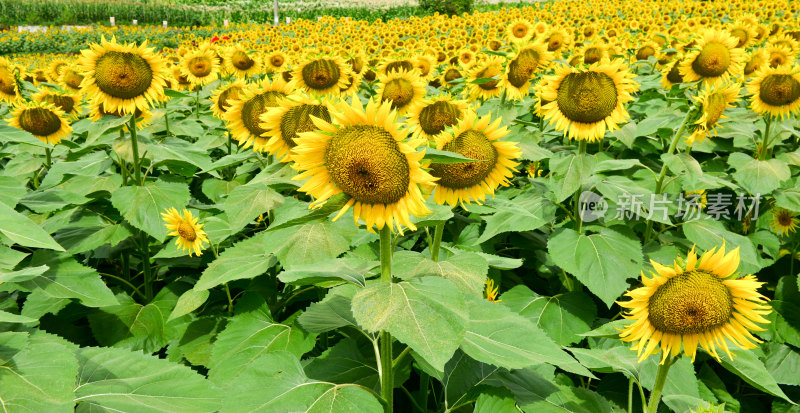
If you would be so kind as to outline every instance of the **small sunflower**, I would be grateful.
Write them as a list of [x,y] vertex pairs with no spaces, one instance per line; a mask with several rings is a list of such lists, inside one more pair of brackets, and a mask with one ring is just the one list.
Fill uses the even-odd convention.
[[[154,103],[165,99],[164,88],[166,84],[164,75],[165,63],[162,58],[156,55],[152,48],[148,48],[146,42],[139,46],[132,44],[118,44],[114,38],[109,42],[103,37],[100,45],[92,44],[89,49],[81,50],[82,56],[80,61],[85,77],[81,83],[81,87],[91,99],[101,103],[106,111],[132,113],[136,110],[146,111]],[[68,68],[64,76],[71,72]]]
[[178,248],[189,252],[190,257],[193,251],[195,255],[200,256],[204,247],[203,243],[209,243],[206,232],[203,229],[203,224],[198,223],[199,217],[195,217],[185,208],[181,214],[174,208],[168,208],[165,213],[160,213],[163,219],[168,232],[167,236],[176,236],[175,244]]
[[266,54],[263,59],[264,67],[268,73],[277,73],[283,71],[288,65],[288,57],[283,51],[279,50],[275,50]]
[[768,61],[769,56],[764,49],[758,49],[748,54],[745,59],[745,65],[743,71],[745,78],[751,77],[754,73],[765,65]]
[[379,85],[377,95],[381,102],[389,102],[394,110],[397,110],[399,115],[403,115],[410,109],[415,107],[421,102],[425,95],[425,82],[414,72],[409,72],[401,69],[379,76]]
[[734,47],[739,48],[746,48],[752,44],[755,40],[758,34],[754,27],[750,24],[743,21],[738,21],[729,29],[731,36],[737,38],[738,42]]
[[638,61],[646,61],[649,57],[657,55],[661,48],[658,44],[652,41],[648,41],[639,45],[634,54],[634,58]]
[[781,66],[776,68],[765,67],[755,72],[747,86],[747,90],[751,95],[751,109],[755,112],[761,114],[768,114],[774,117],[782,117],[800,113],[800,66]]
[[408,57],[396,57],[391,59],[384,59],[377,67],[377,71],[378,75],[384,75],[388,74],[393,71],[406,70],[404,71],[411,72],[415,70],[414,58]]
[[727,84],[720,83],[712,86],[705,86],[698,96],[693,98],[702,104],[702,114],[699,120],[695,123],[696,128],[687,140],[687,144],[691,145],[695,142],[702,142],[706,136],[716,136],[715,130],[719,120],[727,118],[724,114],[725,109],[732,107],[738,98],[741,86],[735,83]]
[[19,88],[17,80],[10,68],[6,66],[0,66],[0,101],[5,101],[11,103],[20,98]]
[[339,56],[325,56],[309,59],[304,63],[297,66],[292,73],[292,78],[289,84],[291,89],[322,95],[327,94],[338,95],[340,90],[348,88],[348,74],[350,70],[348,65]]
[[720,81],[724,82],[741,75],[743,68],[744,50],[736,47],[738,43],[738,38],[731,36],[727,31],[709,29],[702,32],[696,43],[696,50],[687,53],[680,66],[680,73],[683,77],[685,82],[693,82],[699,80],[712,84]]
[[475,64],[468,74],[469,92],[469,97],[474,100],[481,99],[488,99],[494,97],[500,96],[503,90],[500,86],[500,81],[499,77],[502,75],[503,67],[503,58],[494,55],[483,62]]
[[455,85],[458,79],[463,79],[466,73],[460,68],[456,66],[448,66],[441,71],[440,77],[442,85],[450,87]]
[[767,56],[767,61],[770,67],[776,67],[790,65],[795,61],[796,55],[791,48],[785,46],[772,44],[765,49]]
[[246,79],[261,72],[261,62],[257,55],[249,52],[243,47],[240,44],[229,48],[225,51],[224,65],[227,72],[242,79]]
[[669,90],[675,85],[683,83],[683,78],[680,72],[679,67],[681,63],[682,56],[678,55],[672,62],[667,63],[662,71],[662,76],[661,85],[664,89]]
[[199,48],[186,54],[182,59],[180,65],[181,73],[193,86],[204,86],[216,80],[219,76],[219,62],[216,57],[214,51],[210,48],[207,47],[203,48]]
[[74,94],[61,92],[53,89],[49,90],[43,89],[31,96],[31,100],[39,102],[43,102],[52,104],[62,111],[67,115],[76,115],[78,112],[78,107],[80,103],[80,98],[76,97]]
[[462,118],[468,107],[468,103],[463,100],[459,100],[453,99],[449,94],[444,94],[437,97],[423,100],[422,103],[409,110],[407,122],[415,138],[422,137],[426,139],[433,139],[445,130],[446,127],[454,125]]
[[11,117],[6,120],[10,126],[29,132],[34,136],[43,142],[53,145],[57,144],[72,132],[72,128],[66,118],[66,114],[55,106],[48,102],[19,102],[11,109],[10,113]]
[[543,115],[551,124],[555,123],[556,130],[562,131],[571,138],[592,142],[603,138],[606,130],[614,130],[618,128],[618,124],[626,121],[629,117],[624,104],[634,99],[631,95],[637,88],[637,84],[632,80],[633,76],[621,60],[617,59],[613,61],[605,60],[582,70],[563,65],[552,75],[543,80],[541,100],[550,102],[542,106]]
[[724,242],[722,248],[706,251],[699,259],[692,248],[684,262],[676,260],[673,266],[667,266],[651,261],[656,271],[649,279],[642,273],[644,286],[625,293],[632,299],[617,304],[627,309],[623,317],[634,321],[620,333],[621,340],[635,343],[632,348],[638,352],[640,362],[652,354],[662,351],[661,364],[670,355],[677,356],[683,346],[683,353],[694,361],[698,344],[715,359],[721,360],[716,350],[717,346],[733,358],[727,345],[728,340],[743,349],[756,348],[754,342],[761,343],[749,330],[764,331],[756,323],[769,323],[763,316],[771,313],[771,308],[766,304],[767,298],[756,291],[762,284],[752,275],[734,278],[740,259],[738,247],[726,254]]
[[492,302],[499,302],[503,300],[497,299],[499,290],[499,286],[495,285],[494,280],[489,277],[486,282],[485,294],[487,301]]
[[410,220],[410,215],[421,216],[430,213],[426,206],[420,186],[431,187],[436,179],[421,168],[420,161],[425,154],[414,150],[425,141],[421,139],[406,141],[407,131],[398,127],[396,112],[392,111],[389,103],[370,100],[364,108],[358,99],[354,99],[351,106],[341,101],[331,113],[336,122],[336,126],[318,118],[311,118],[319,131],[301,133],[295,141],[298,145],[292,151],[293,168],[301,172],[294,180],[307,180],[299,190],[315,197],[312,207],[319,207],[332,196],[342,192],[351,197],[334,219],[338,219],[352,206],[356,223],[362,218],[371,232],[374,226],[381,230],[385,225],[402,232],[402,225],[411,229],[417,229]]
[[238,80],[218,87],[212,94],[210,98],[212,102],[211,108],[214,115],[219,119],[223,119],[224,115],[230,107],[230,102],[240,98],[244,91],[248,87],[242,80]]
[[224,120],[234,139],[238,141],[240,146],[247,148],[253,146],[254,151],[260,152],[264,151],[267,140],[263,136],[268,131],[260,126],[261,122],[260,117],[270,109],[278,107],[281,100],[290,94],[291,90],[281,77],[277,77],[271,82],[267,79],[257,84],[251,84],[242,93],[239,99],[232,99],[227,102],[230,106],[223,116]]
[[446,164],[430,164],[431,175],[439,179],[434,194],[434,201],[439,204],[463,205],[473,200],[480,204],[488,195],[492,195],[500,185],[509,186],[508,180],[518,163],[512,160],[521,156],[521,152],[516,143],[499,140],[508,134],[508,129],[500,126],[501,118],[492,122],[489,114],[480,118],[470,110],[453,129],[436,135],[437,149],[457,153],[467,158],[479,160],[479,162],[470,162]]
[[529,40],[533,37],[535,32],[532,24],[528,20],[524,19],[519,19],[514,21],[509,24],[507,31],[507,38],[513,43],[523,43]]
[[60,79],[66,69],[71,66],[70,62],[64,59],[55,59],[50,63],[49,67],[49,71],[48,75],[51,80],[57,81]]
[[522,100],[528,93],[531,81],[538,71],[546,69],[550,64],[553,59],[553,54],[548,52],[545,44],[538,42],[533,42],[521,46],[517,52],[511,57],[507,65],[506,70],[502,78],[502,88],[506,91],[508,99],[517,100]]
[[68,67],[62,71],[62,75],[58,80],[58,84],[64,88],[70,91],[79,94],[84,94],[83,83],[86,78],[82,72],[77,69],[72,67]]
[[268,132],[261,136],[269,139],[263,147],[269,154],[273,155],[282,162],[291,162],[290,150],[297,145],[295,141],[300,133],[317,130],[310,117],[317,117],[327,122],[331,122],[330,108],[331,104],[328,100],[311,97],[303,94],[295,94],[282,99],[277,107],[262,114],[260,118],[261,122],[260,127]]
[[792,233],[796,232],[798,227],[800,227],[800,219],[797,218],[797,214],[783,208],[776,208],[771,211],[772,216],[770,222],[770,228],[778,235],[785,237]]

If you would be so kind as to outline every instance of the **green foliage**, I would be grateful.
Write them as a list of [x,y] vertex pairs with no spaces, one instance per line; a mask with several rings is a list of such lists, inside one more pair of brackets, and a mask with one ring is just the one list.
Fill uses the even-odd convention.
[[473,0],[420,0],[418,3],[418,7],[426,13],[429,14],[437,13],[445,15],[458,15],[464,13],[470,13],[473,9]]

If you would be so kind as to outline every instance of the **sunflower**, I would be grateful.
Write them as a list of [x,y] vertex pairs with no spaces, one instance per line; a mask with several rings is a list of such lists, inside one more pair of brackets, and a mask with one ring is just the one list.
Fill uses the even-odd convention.
[[288,66],[288,58],[286,54],[280,50],[275,50],[270,52],[265,55],[263,61],[265,69],[269,73],[274,73],[281,72],[284,68]]
[[170,83],[171,88],[178,91],[185,90],[191,91],[193,88],[192,84],[185,75],[184,76],[181,69],[179,66],[175,66],[170,69],[172,76]]
[[440,80],[441,78],[441,84],[445,86],[453,86],[457,83],[456,80],[464,78],[465,74],[462,69],[456,66],[448,66],[441,71]]
[[419,186],[431,187],[436,180],[421,168],[420,161],[425,154],[414,150],[426,141],[420,139],[406,140],[407,131],[398,127],[396,112],[392,111],[390,103],[370,100],[364,108],[359,99],[354,99],[351,106],[341,101],[331,113],[336,121],[336,126],[318,118],[312,118],[319,131],[301,133],[295,141],[297,145],[292,151],[293,168],[301,172],[294,180],[307,180],[299,190],[315,197],[312,207],[319,207],[332,196],[342,192],[351,197],[334,219],[339,219],[352,205],[356,224],[360,218],[365,221],[368,230],[372,231],[373,226],[382,229],[385,225],[402,232],[402,225],[411,229],[417,229],[410,220],[410,215],[421,216],[429,213]]
[[341,89],[346,89],[348,86],[348,75],[350,71],[349,67],[342,58],[335,56],[324,56],[307,60],[306,62],[297,66],[292,73],[292,78],[289,84],[290,88],[304,91],[308,93],[314,93],[322,95],[327,94],[337,95]]
[[583,48],[579,53],[582,57],[582,62],[587,65],[595,63],[610,57],[609,50],[608,46],[603,44],[597,43],[589,44],[583,47]]
[[[100,45],[92,44],[89,49],[81,50],[82,56],[80,63],[84,76],[80,86],[91,99],[102,104],[105,110],[112,112],[132,113],[138,110],[145,111],[156,102],[166,99],[163,90],[166,84],[164,75],[165,65],[164,61],[154,53],[153,48],[148,48],[146,42],[139,46],[132,44],[120,45],[113,37],[110,42],[102,37]],[[69,68],[64,75],[65,76],[71,72]],[[69,86],[69,81],[62,81]]]
[[737,48],[738,38],[732,36],[726,31],[707,29],[701,33],[696,45],[696,50],[688,52],[680,67],[680,72],[685,82],[693,82],[699,80],[711,84],[740,76],[743,70],[743,64],[744,52],[742,48]]
[[198,223],[199,217],[195,217],[185,208],[181,214],[173,207],[166,209],[166,213],[160,213],[163,219],[168,232],[167,236],[176,236],[175,244],[178,248],[189,252],[190,257],[193,251],[195,255],[200,256],[204,248],[203,243],[209,243],[206,232],[202,229],[204,225]]
[[648,59],[649,57],[654,56],[661,50],[660,46],[656,43],[652,41],[648,41],[643,43],[639,45],[634,54],[635,59],[638,61],[643,61]]
[[498,302],[503,301],[496,298],[498,297],[499,286],[495,284],[493,279],[487,278],[485,290],[485,294],[487,301],[492,302]]
[[260,117],[261,122],[260,127],[268,132],[261,136],[269,138],[264,147],[269,154],[273,155],[282,162],[291,162],[290,150],[296,146],[295,142],[299,133],[310,132],[316,130],[311,117],[316,117],[331,123],[330,107],[331,103],[325,99],[321,99],[301,94],[295,94],[282,99],[277,107],[264,113]]
[[452,206],[465,203],[469,204],[471,199],[480,204],[488,195],[492,195],[499,186],[509,186],[508,180],[518,163],[512,160],[521,156],[521,152],[516,143],[498,140],[510,133],[506,127],[500,127],[501,119],[499,118],[492,122],[489,114],[480,118],[470,110],[451,131],[446,131],[436,136],[437,149],[457,153],[467,158],[479,160],[479,162],[470,162],[446,164],[431,163],[430,167],[432,176],[439,178],[434,195],[434,201],[439,204],[448,204]]
[[240,45],[236,45],[228,48],[225,52],[224,57],[224,65],[227,72],[239,78],[246,79],[261,72],[261,62],[257,55],[248,52],[245,48]]
[[672,62],[667,63],[662,71],[662,76],[661,85],[664,89],[669,90],[675,85],[683,83],[683,78],[680,73],[679,67],[682,59],[682,55],[678,55]]
[[392,71],[404,70],[410,72],[414,71],[415,67],[414,63],[414,59],[410,57],[396,57],[391,59],[384,59],[377,67],[377,71],[378,75],[383,75],[388,74]]
[[31,96],[31,100],[39,102],[43,102],[52,104],[62,111],[67,115],[76,115],[78,112],[78,107],[80,103],[80,99],[73,94],[57,91],[53,89],[47,90],[48,89],[43,89]]
[[528,20],[524,19],[518,19],[509,24],[507,31],[507,38],[513,43],[523,43],[531,39],[534,35],[534,27]]
[[6,120],[10,126],[23,130],[30,133],[43,142],[53,145],[57,144],[72,132],[72,128],[66,118],[66,114],[55,106],[49,103],[43,102],[23,102],[19,101],[12,108],[10,112],[11,117]]
[[219,119],[223,119],[224,115],[230,107],[230,102],[240,98],[247,86],[244,82],[240,80],[235,81],[218,87],[212,94],[210,98],[212,102],[211,108],[214,115]]
[[765,51],[768,57],[767,58],[770,67],[776,67],[788,65],[792,64],[795,60],[795,54],[791,48],[785,46],[772,44],[768,46]]
[[555,27],[545,36],[545,41],[548,51],[554,53],[554,58],[560,57],[563,51],[569,48],[572,39],[568,31],[559,27]]
[[253,146],[254,151],[260,152],[264,151],[267,140],[262,136],[268,131],[260,126],[260,117],[270,109],[278,106],[281,100],[290,94],[291,90],[281,77],[277,77],[271,82],[267,79],[257,84],[249,85],[242,93],[239,99],[234,99],[227,101],[230,106],[222,117],[231,133],[233,139],[237,140],[240,146],[247,148]]
[[539,70],[545,70],[553,59],[553,54],[547,51],[546,45],[540,42],[532,42],[520,47],[518,51],[511,57],[507,65],[505,73],[502,78],[501,87],[506,91],[508,99],[517,100],[522,100],[527,95],[531,80]]
[[785,237],[789,235],[789,233],[794,233],[800,225],[800,220],[796,216],[797,214],[783,208],[776,208],[771,211],[772,217],[770,221],[770,228],[777,234]]
[[767,63],[768,59],[768,55],[764,49],[758,49],[748,54],[745,60],[745,65],[743,71],[745,78],[748,78]]
[[64,59],[55,59],[50,63],[48,77],[54,81],[58,81],[62,76],[64,71],[71,66],[70,62]]
[[768,43],[768,48],[773,47],[782,47],[788,49],[792,56],[793,56],[800,51],[800,42],[792,37],[785,34],[775,36],[771,37]]
[[180,66],[181,72],[192,85],[197,86],[204,86],[216,80],[219,76],[220,66],[214,52],[211,48],[205,47],[194,50],[186,54],[181,61]]
[[0,66],[0,101],[5,101],[11,103],[17,100],[20,96],[18,83],[16,78],[10,68],[6,66]]
[[434,72],[433,69],[436,63],[436,59],[434,57],[427,55],[419,55],[414,58],[414,65],[421,79],[430,80]]
[[638,352],[640,362],[657,352],[656,347],[660,345],[662,364],[669,355],[677,356],[681,350],[694,362],[698,344],[716,359],[721,360],[715,348],[720,347],[732,359],[727,343],[728,339],[743,350],[757,347],[752,342],[761,342],[747,330],[764,331],[756,323],[769,323],[763,316],[771,312],[771,308],[766,304],[767,298],[756,291],[762,284],[752,275],[734,278],[740,261],[739,248],[726,253],[724,242],[720,249],[713,248],[698,258],[692,247],[685,261],[677,259],[673,266],[667,266],[651,261],[656,271],[649,279],[641,272],[644,286],[625,293],[632,299],[618,304],[627,309],[623,317],[635,321],[620,333],[620,338],[627,342],[637,342],[631,347]]
[[84,81],[87,78],[80,71],[71,67],[69,67],[63,70],[61,77],[58,79],[58,83],[64,88],[75,93],[82,94],[85,92],[82,86]]
[[462,118],[468,107],[468,103],[463,100],[455,100],[448,94],[444,94],[437,97],[423,100],[420,104],[409,110],[407,122],[415,138],[422,137],[426,139],[433,139],[446,129],[446,127],[454,125]]
[[472,70],[468,71],[469,87],[469,97],[474,100],[481,99],[487,99],[501,95],[503,89],[500,86],[500,82],[499,78],[502,74],[503,60],[500,56],[494,56],[489,58],[485,61],[474,65]]
[[693,98],[702,104],[702,114],[699,120],[695,124],[696,128],[687,140],[687,144],[691,145],[695,142],[702,142],[706,136],[712,137],[716,135],[715,129],[719,120],[727,117],[723,115],[724,110],[732,106],[737,99],[741,88],[740,84],[736,83],[725,84],[721,83],[711,86],[706,85],[697,97]]
[[403,115],[410,109],[420,104],[425,95],[425,82],[414,72],[409,72],[402,69],[396,71],[392,71],[387,74],[379,76],[379,85],[377,95],[381,102],[389,102],[394,110],[398,110],[398,115]]
[[751,95],[751,109],[755,112],[761,114],[765,113],[775,117],[783,117],[800,112],[800,66],[765,67],[755,72],[746,89]]
[[582,70],[563,65],[543,81],[541,100],[550,102],[542,106],[543,115],[551,124],[555,123],[556,130],[561,131],[571,139],[575,138],[592,142],[603,138],[606,130],[618,129],[618,123],[624,122],[629,116],[623,105],[633,99],[631,95],[638,87],[631,74],[620,58],[613,61],[605,60]]

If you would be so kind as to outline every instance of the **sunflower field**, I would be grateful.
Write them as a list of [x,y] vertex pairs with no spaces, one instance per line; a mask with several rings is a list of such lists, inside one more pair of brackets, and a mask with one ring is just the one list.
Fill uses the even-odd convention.
[[800,217],[800,4],[777,0],[715,1],[551,1],[496,11],[372,21],[329,17],[274,27],[253,24],[175,35],[172,48],[106,36],[83,43],[79,54],[15,53],[0,61],[0,412],[629,412],[800,412]]

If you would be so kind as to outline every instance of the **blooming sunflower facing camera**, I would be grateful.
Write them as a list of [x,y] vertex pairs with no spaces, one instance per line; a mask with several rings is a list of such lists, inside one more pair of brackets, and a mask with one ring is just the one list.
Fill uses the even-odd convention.
[[522,100],[528,93],[531,81],[538,71],[546,69],[553,59],[553,54],[548,52],[545,44],[538,42],[533,42],[521,46],[516,53],[511,56],[509,61],[506,66],[506,71],[502,78],[502,86],[506,93],[508,99],[515,100]]
[[436,136],[437,149],[457,153],[467,158],[478,160],[477,162],[469,162],[445,164],[431,163],[431,174],[438,179],[433,199],[437,204],[463,205],[473,200],[480,204],[488,195],[492,195],[499,186],[508,186],[508,180],[519,163],[512,160],[521,156],[521,152],[516,142],[499,141],[510,132],[506,127],[500,127],[501,119],[499,118],[492,122],[489,114],[480,118],[470,110],[451,131],[446,131]]
[[423,100],[420,104],[411,109],[408,114],[407,124],[409,125],[414,137],[423,137],[430,140],[442,133],[446,127],[454,125],[462,118],[468,107],[467,101],[453,99],[448,93],[437,97]]
[[800,112],[800,66],[793,66],[765,67],[755,72],[747,86],[747,90],[751,95],[751,108],[754,112],[782,118]]
[[764,330],[755,323],[769,323],[763,316],[771,312],[770,306],[766,305],[767,298],[756,291],[763,284],[752,275],[735,277],[740,261],[739,248],[726,253],[724,242],[722,247],[708,250],[698,259],[693,247],[685,261],[679,258],[671,267],[651,261],[656,271],[650,279],[641,273],[644,286],[625,293],[631,300],[617,303],[627,309],[624,318],[634,321],[619,334],[622,341],[635,342],[632,349],[637,351],[639,362],[661,351],[661,364],[671,355],[676,357],[681,351],[694,362],[698,345],[719,361],[718,346],[733,359],[728,346],[728,340],[742,349],[752,349],[760,341],[749,332]]
[[246,79],[252,76],[259,74],[261,70],[261,64],[260,60],[256,54],[248,52],[245,48],[239,45],[228,47],[224,54],[224,65],[227,72],[241,79]]
[[547,77],[542,81],[542,91],[540,100],[550,102],[542,105],[541,111],[550,124],[555,124],[555,130],[562,131],[572,139],[585,140],[591,142],[602,139],[606,131],[618,129],[618,124],[626,121],[629,117],[624,104],[634,99],[631,95],[637,88],[637,84],[632,80],[633,76],[620,59],[612,61],[605,60],[582,70],[563,65],[556,69],[555,74]]
[[[126,114],[133,113],[137,110],[145,111],[154,103],[165,99],[164,90],[166,83],[164,74],[165,64],[152,48],[148,48],[146,42],[139,46],[132,44],[118,44],[114,38],[109,42],[103,38],[100,45],[92,44],[89,49],[81,50],[82,56],[80,61],[84,77],[81,83],[81,87],[89,98],[103,105],[106,111],[115,112],[119,111]],[[68,78],[72,70],[67,69],[62,77],[64,84],[73,89]]]
[[480,63],[476,63],[468,73],[469,97],[474,100],[481,99],[488,99],[493,97],[500,96],[503,90],[500,84],[500,77],[502,73],[504,60],[501,57],[493,56]]
[[10,126],[29,132],[34,136],[43,142],[53,145],[57,144],[72,132],[72,128],[66,118],[66,114],[63,111],[52,104],[45,102],[37,102],[18,102],[18,104],[12,107],[10,112],[11,118],[6,119]]
[[278,106],[261,115],[261,128],[268,131],[262,136],[269,139],[263,147],[269,154],[273,155],[282,162],[291,162],[290,150],[297,145],[295,141],[300,133],[313,131],[317,128],[312,121],[312,116],[319,118],[327,122],[332,122],[329,108],[332,104],[326,99],[320,99],[301,94],[294,94],[280,101]]
[[777,234],[784,237],[788,236],[792,233],[796,232],[798,227],[800,227],[800,220],[796,216],[797,214],[783,208],[776,208],[771,211],[772,216],[770,222],[770,228]]
[[298,90],[321,95],[338,95],[341,89],[345,89],[349,86],[347,73],[351,70],[344,60],[337,56],[322,56],[307,59],[304,63],[297,66],[292,73],[292,78],[289,84],[291,89]]
[[687,53],[680,66],[680,72],[685,82],[692,82],[700,80],[707,84],[712,84],[722,81],[727,81],[740,76],[743,70],[744,50],[736,47],[740,39],[730,35],[727,31],[710,29],[702,31],[696,42],[696,50]]
[[168,232],[167,236],[176,236],[175,244],[178,248],[189,252],[190,257],[193,251],[195,255],[200,256],[204,247],[203,243],[209,243],[206,232],[202,229],[204,225],[198,223],[199,217],[195,217],[185,208],[181,214],[174,208],[168,208],[165,213],[161,214]]
[[210,98],[212,102],[211,108],[215,117],[222,120],[224,115],[230,107],[232,101],[240,98],[244,91],[248,86],[242,80],[237,80],[235,81],[218,87],[212,94]]
[[203,47],[187,53],[182,59],[180,65],[182,75],[194,86],[204,86],[216,80],[219,76],[220,67],[214,51],[208,47]]
[[267,140],[263,135],[268,131],[261,127],[261,116],[272,108],[276,108],[281,100],[289,95],[291,90],[281,77],[276,77],[271,83],[267,78],[260,83],[249,85],[241,94],[239,99],[228,100],[230,107],[222,117],[231,133],[232,138],[238,141],[239,145],[245,148],[253,147],[254,151],[260,152],[265,151]]
[[419,216],[429,214],[420,186],[432,186],[435,179],[421,168],[420,161],[425,154],[414,150],[425,142],[421,139],[406,141],[407,131],[398,127],[396,111],[392,111],[390,103],[370,100],[364,108],[358,99],[354,99],[351,106],[342,101],[331,110],[335,125],[318,118],[312,118],[318,130],[299,134],[292,152],[293,168],[301,172],[294,180],[308,180],[298,189],[317,198],[310,207],[319,207],[333,195],[344,193],[351,198],[334,218],[340,217],[352,206],[356,223],[361,218],[371,232],[373,227],[381,229],[386,225],[401,232],[403,226],[416,229],[410,219],[410,215]]
[[401,69],[391,71],[387,74],[383,75],[379,75],[379,84],[377,94],[381,102],[390,102],[392,109],[397,110],[399,115],[403,115],[409,110],[420,104],[425,95],[425,83],[416,73],[416,71],[410,72]]

